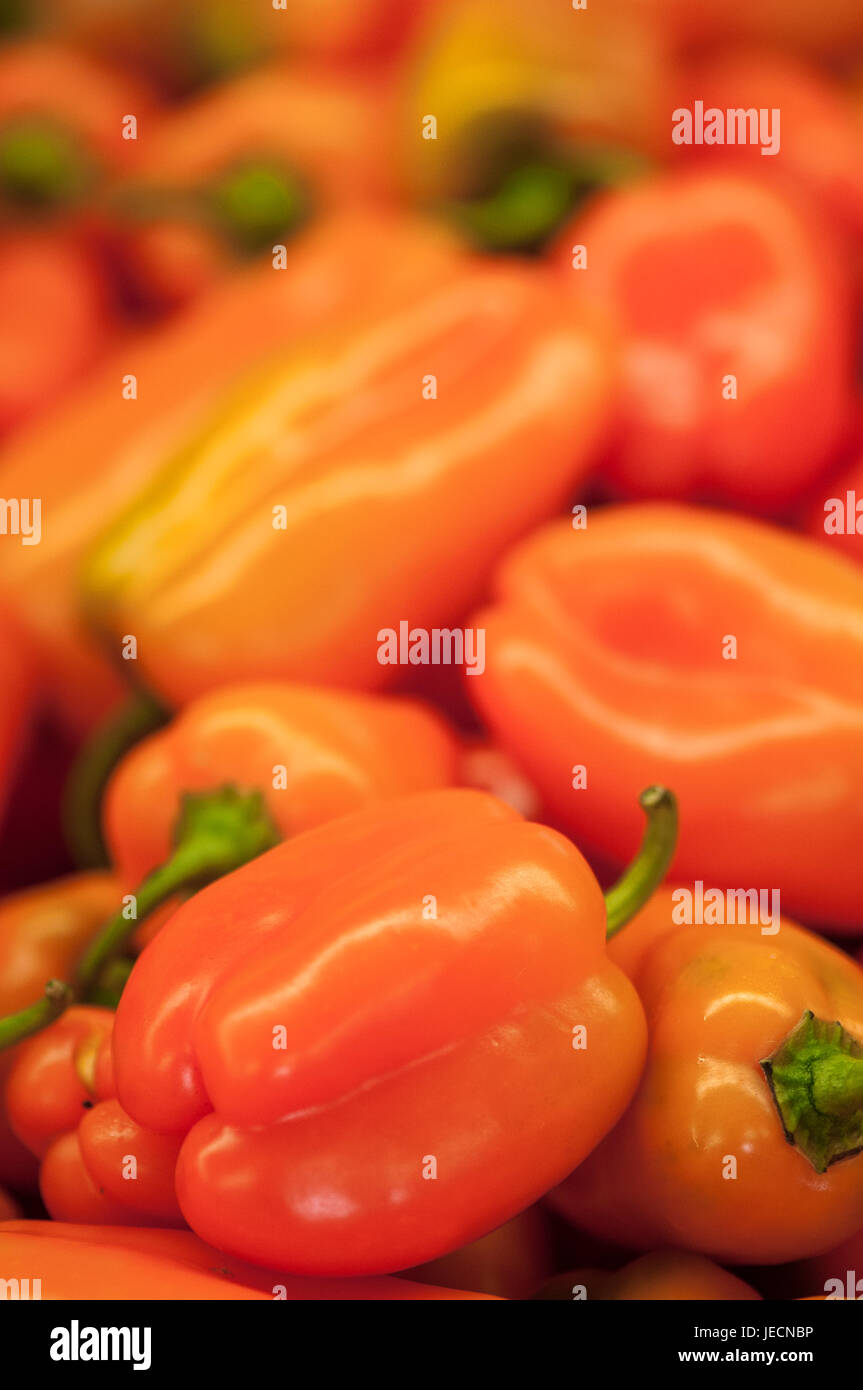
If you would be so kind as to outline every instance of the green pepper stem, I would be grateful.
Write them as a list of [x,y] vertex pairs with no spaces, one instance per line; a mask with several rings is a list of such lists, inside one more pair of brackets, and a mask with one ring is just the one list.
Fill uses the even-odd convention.
[[186,189],[144,184],[129,184],[115,189],[110,199],[115,213],[129,221],[144,224],[170,219],[207,227],[226,242],[237,256],[254,256],[295,234],[307,219],[311,210],[311,199],[304,182],[291,169],[265,159],[249,159],[224,171],[209,183]]
[[175,835],[175,850],[171,857],[146,877],[135,895],[135,913],[129,916],[124,908],[114,916],[88,948],[80,963],[75,980],[76,996],[83,997],[93,988],[108,964],[123,952],[139,924],[159,907],[174,897],[192,894],[208,884],[240,867],[278,843],[280,836],[266,809],[260,792],[243,793],[232,787],[223,787],[218,792],[184,796]]
[[0,132],[0,199],[33,211],[42,211],[78,200],[84,194],[91,179],[90,163],[73,133],[49,121],[22,118],[6,125]]
[[611,939],[647,902],[665,878],[676,849],[678,828],[678,813],[676,799],[671,791],[661,786],[651,786],[640,794],[639,803],[647,816],[647,825],[639,853],[617,882],[605,894],[607,917],[607,939]]
[[60,1016],[73,1000],[73,995],[68,985],[58,980],[49,980],[46,985],[43,997],[37,1002],[24,1008],[20,1011],[0,1019],[0,1051],[13,1046],[46,1027]]
[[631,151],[586,146],[574,151],[538,148],[533,154],[522,152],[518,162],[500,172],[494,187],[476,196],[445,204],[443,211],[459,224],[482,250],[494,252],[534,252],[540,250],[592,194],[630,181],[647,170],[647,160]]
[[122,757],[148,735],[164,725],[169,717],[169,711],[152,695],[141,691],[135,693],[117,712],[96,729],[75,760],[65,787],[63,801],[63,822],[66,841],[76,863],[82,868],[108,867],[109,861],[101,829],[101,806],[105,788],[115,767]]
[[175,849],[171,856],[145,878],[134,898],[134,911],[130,911],[131,903],[116,913],[87,948],[80,963],[72,986],[51,980],[43,999],[16,1014],[0,1020],[0,1051],[49,1025],[70,1002],[88,1000],[116,1005],[131,968],[130,962],[119,959],[140,923],[160,906],[174,897],[190,895],[274,847],[281,838],[259,791],[244,792],[227,785],[214,792],[184,795],[174,834]]
[[761,1066],[769,1085],[787,1140],[798,1149],[818,1173],[824,1173],[830,1165],[863,1150],[863,1042],[850,1033],[837,1021],[822,1020],[807,1010],[798,1024],[770,1057],[762,1060]]

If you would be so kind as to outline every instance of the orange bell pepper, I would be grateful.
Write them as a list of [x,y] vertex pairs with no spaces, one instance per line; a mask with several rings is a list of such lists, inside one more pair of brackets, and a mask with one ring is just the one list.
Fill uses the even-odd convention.
[[[66,723],[78,729],[91,727],[117,700],[124,689],[100,647],[88,633],[79,613],[77,579],[83,556],[107,520],[130,503],[175,453],[192,425],[220,399],[237,374],[305,334],[315,325],[365,312],[367,306],[392,302],[454,262],[451,241],[436,229],[390,213],[349,213],[326,220],[293,244],[285,271],[275,272],[270,266],[250,269],[169,324],[119,352],[66,403],[17,437],[0,458],[0,492],[6,498],[39,496],[51,525],[51,545],[0,547],[0,593],[36,640],[43,659],[47,694]],[[123,384],[130,372],[137,376],[138,400],[124,398]]]
[[[116,1012],[113,1051],[118,1101],[137,1124],[183,1140],[175,1178],[180,1209],[194,1231],[246,1259],[307,1274],[356,1275],[405,1268],[463,1246],[523,1209],[582,1160],[619,1116],[638,1080],[645,1039],[635,992],[605,954],[606,909],[596,881],[576,849],[547,827],[528,824],[503,804],[477,791],[448,790],[385,802],[296,837],[180,906],[136,963]],[[643,800],[651,818],[642,856],[607,898],[609,925],[619,925],[665,871],[674,809],[657,790]]]
[[125,73],[114,72],[81,53],[51,40],[35,39],[6,44],[0,51],[0,215],[6,218],[36,213],[45,214],[84,201],[107,175],[127,171],[136,156],[140,142],[123,137],[124,119],[133,114],[142,125],[153,109],[152,96],[141,82]]
[[298,69],[280,64],[225,84],[168,113],[148,138],[132,180],[119,183],[111,200],[115,233],[120,236],[123,261],[145,298],[170,309],[211,288],[226,272],[252,256],[272,254],[273,245],[287,243],[306,219],[356,198],[384,197],[393,178],[387,155],[390,124],[379,79]]
[[[572,319],[546,275],[523,263],[488,265],[467,257],[392,306],[378,306],[363,318],[322,334],[245,386],[171,459],[152,488],[109,526],[90,556],[82,580],[83,601],[94,627],[119,655],[124,634],[136,634],[138,679],[172,707],[234,679],[292,679],[364,689],[380,688],[395,672],[380,660],[381,632],[452,623],[480,593],[488,566],[531,524],[553,512],[583,475],[608,417],[611,367],[605,333],[592,319]],[[334,574],[346,557],[362,583],[335,583]]]
[[0,1225],[0,1279],[29,1279],[28,1290],[33,1297],[33,1280],[41,1281],[38,1296],[43,1300],[75,1301],[104,1300],[184,1300],[225,1301],[279,1299],[308,1301],[331,1300],[397,1300],[484,1299],[491,1296],[420,1285],[405,1279],[387,1278],[348,1280],[299,1279],[261,1270],[230,1258],[206,1245],[189,1232],[121,1227],[95,1227],[55,1222],[9,1220]]
[[[0,1016],[27,1007],[52,977],[62,979],[72,972],[85,945],[117,905],[119,887],[107,872],[75,876],[9,896],[0,903]],[[0,1103],[0,1181],[16,1188],[31,1188],[35,1177],[35,1163],[12,1132],[4,1107]],[[17,1054],[14,1050],[0,1053],[0,1085],[1,1089]]]
[[761,1295],[750,1285],[704,1257],[687,1251],[664,1250],[643,1256],[618,1270],[578,1269],[558,1276],[535,1295],[539,1299],[609,1301],[728,1301],[760,1301]]
[[93,366],[117,338],[120,327],[119,309],[93,249],[77,227],[65,226],[0,233],[0,439],[28,419],[49,407]]
[[119,764],[107,791],[103,817],[111,858],[123,883],[134,886],[168,859],[183,794],[217,792],[226,785],[260,791],[275,828],[285,839],[387,797],[453,784],[457,777],[457,745],[440,718],[419,703],[283,684],[226,687],[191,703],[166,729],[147,738]]
[[44,1205],[55,1220],[94,1224],[185,1226],[174,1192],[174,1172],[180,1146],[178,1139],[144,1130],[128,1118],[116,1099],[110,1050],[114,1013],[108,1008],[76,1005],[41,1033],[19,1044],[5,1082],[4,1099],[10,1125],[16,1137],[40,1160],[39,1185]]
[[612,488],[629,495],[723,500],[764,511],[784,511],[831,466],[852,425],[854,389],[853,301],[849,267],[832,240],[832,229],[777,188],[735,172],[702,171],[669,174],[600,197],[562,233],[551,254],[563,288],[575,304],[600,303],[618,327],[622,363],[619,415],[605,474]]
[[679,890],[664,889],[609,945],[609,957],[634,980],[648,1018],[649,1044],[647,1064],[633,1102],[616,1128],[552,1197],[556,1206],[579,1227],[632,1248],[680,1245],[730,1263],[776,1264],[818,1253],[848,1236],[863,1223],[863,971],[842,951],[785,920],[775,933],[763,934],[756,925],[681,924]]
[[645,504],[591,511],[584,529],[556,522],[518,548],[500,569],[496,604],[472,619],[487,631],[486,671],[466,686],[491,730],[539,789],[557,824],[611,862],[621,863],[637,824],[631,808],[638,787],[656,780],[674,788],[681,807],[681,831],[675,866],[677,876],[713,887],[778,890],[784,907],[809,924],[853,933],[863,926],[857,864],[863,832],[863,578],[854,566],[805,539],[744,517],[671,505]]

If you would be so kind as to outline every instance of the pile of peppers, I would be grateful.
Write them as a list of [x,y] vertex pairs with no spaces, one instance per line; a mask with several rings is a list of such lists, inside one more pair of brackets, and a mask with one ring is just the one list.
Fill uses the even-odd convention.
[[7,1294],[25,1268],[49,1300],[725,1300],[863,1298],[863,397],[858,360],[863,299],[863,12],[857,2],[593,0],[293,0],[283,7],[194,0],[32,0],[10,8],[0,53],[0,1277]]

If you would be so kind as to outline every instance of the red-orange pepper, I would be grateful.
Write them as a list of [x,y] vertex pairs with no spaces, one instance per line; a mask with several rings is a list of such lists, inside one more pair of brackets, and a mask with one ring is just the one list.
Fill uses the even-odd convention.
[[[353,1280],[300,1279],[259,1269],[231,1258],[205,1245],[190,1232],[122,1227],[96,1227],[55,1222],[9,1220],[0,1224],[0,1279],[27,1281],[23,1297],[70,1301],[113,1300],[192,1300],[215,1301],[242,1300],[393,1300],[488,1299],[490,1295],[446,1289],[388,1277]],[[38,1295],[34,1291],[36,1280],[40,1281]]]
[[615,320],[621,340],[621,385],[618,427],[610,448],[606,477],[612,487],[628,495],[724,500],[767,511],[785,510],[832,464],[851,424],[854,383],[853,307],[849,268],[832,241],[832,228],[778,190],[737,172],[700,172],[669,174],[599,198],[566,229],[551,253],[563,289],[575,304],[598,302]]
[[356,199],[386,197],[392,181],[388,110],[381,82],[371,77],[311,71],[278,64],[224,85],[166,114],[148,138],[131,180],[119,183],[111,199],[115,234],[120,236],[123,261],[142,294],[162,308],[176,307],[210,288],[228,271],[252,256],[272,257],[274,246],[289,243],[302,222]]
[[[694,110],[694,102],[702,101],[704,109],[767,112],[777,148],[763,157],[759,126],[758,138],[734,143],[679,145],[674,148],[673,162],[693,163],[703,168],[738,168],[763,181],[777,180],[825,211],[833,223],[856,235],[863,229],[863,167],[859,153],[863,125],[849,95],[836,82],[802,59],[754,47],[711,53],[686,66],[676,85],[674,107]],[[754,133],[748,125],[747,136]]]
[[[7,897],[0,904],[0,1015],[6,1015],[30,1005],[51,978],[63,979],[71,974],[86,944],[118,904],[118,887],[111,874],[95,873],[60,880]],[[0,1102],[0,1180],[14,1187],[29,1188],[35,1180],[35,1164],[11,1130],[4,1107]],[[0,1053],[0,1085],[1,1089],[17,1054],[13,1051]]]
[[863,1218],[863,971],[839,949],[785,920],[765,930],[756,924],[713,926],[681,920],[686,906],[679,889],[663,889],[609,945],[609,956],[631,977],[646,1010],[649,1034],[648,1060],[635,1097],[618,1126],[553,1195],[554,1204],[578,1226],[632,1249],[678,1245],[735,1264],[778,1264],[827,1250],[859,1227]]
[[558,824],[602,856],[621,863],[637,824],[631,808],[638,788],[656,780],[674,788],[681,807],[681,829],[675,869],[678,876],[711,887],[779,890],[783,907],[808,924],[855,933],[863,925],[858,866],[863,819],[863,578],[854,565],[801,537],[748,518],[679,506],[643,504],[589,511],[585,529],[555,522],[516,550],[499,571],[496,604],[472,620],[487,630],[487,670],[466,686],[492,731],[536,784]]
[[[126,507],[151,482],[197,421],[219,400],[236,376],[325,321],[343,321],[377,304],[382,310],[454,264],[452,241],[435,227],[387,212],[350,212],[325,220],[293,244],[284,272],[267,266],[243,272],[181,316],[135,344],[129,344],[52,413],[21,434],[0,459],[0,494],[7,498],[39,496],[51,526],[51,544],[0,546],[0,592],[36,642],[43,660],[47,696],[72,728],[88,728],[118,700],[124,687],[83,622],[79,607],[78,576],[84,555],[108,519]],[[123,384],[130,372],[136,376],[138,399],[124,397]]]
[[72,1008],[46,1030],[20,1044],[6,1080],[4,1096],[10,1124],[17,1138],[40,1160],[39,1189],[48,1212],[56,1220],[91,1224],[185,1225],[174,1193],[174,1172],[180,1145],[176,1138],[144,1130],[129,1119],[116,1100],[110,1049],[114,1013],[107,1008],[79,1006]]
[[[119,1102],[137,1123],[183,1139],[175,1179],[180,1208],[193,1230],[225,1249],[271,1267],[309,1274],[362,1274],[403,1269],[459,1247],[520,1211],[580,1161],[615,1121],[638,1079],[645,1040],[636,994],[604,954],[606,913],[597,883],[577,850],[549,828],[525,823],[509,808],[477,791],[449,790],[389,801],[297,837],[201,892],[177,910],[136,963],[118,1007],[113,1052]],[[611,925],[622,922],[668,863],[669,797],[654,792],[644,800],[651,818],[643,857],[608,898]]]

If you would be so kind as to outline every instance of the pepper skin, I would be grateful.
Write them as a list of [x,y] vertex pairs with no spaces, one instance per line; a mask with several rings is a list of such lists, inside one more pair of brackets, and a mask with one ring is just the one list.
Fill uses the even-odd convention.
[[209,1248],[189,1232],[121,1227],[95,1227],[53,1222],[8,1220],[0,1224],[0,1279],[40,1279],[42,1300],[226,1301],[253,1300],[395,1300],[487,1299],[488,1295],[432,1287],[401,1279],[384,1278],[348,1280],[299,1279],[264,1271],[226,1257],[222,1252]]
[[762,180],[777,179],[826,212],[833,223],[858,236],[863,229],[863,166],[860,159],[861,122],[850,96],[814,66],[791,56],[754,49],[733,49],[689,63],[678,81],[674,106],[693,109],[694,101],[701,100],[706,108],[780,111],[780,144],[777,153],[762,157],[760,143],[675,146],[673,160],[708,167],[736,168]]
[[[324,220],[292,244],[285,271],[274,272],[270,265],[238,273],[229,283],[138,343],[125,346],[64,404],[18,436],[0,459],[0,496],[41,498],[51,525],[51,545],[0,547],[0,593],[35,640],[44,664],[46,694],[66,725],[76,730],[91,728],[121,696],[124,687],[82,621],[78,603],[78,574],[85,552],[110,518],[132,503],[241,372],[320,325],[393,302],[453,264],[453,243],[441,230],[389,212],[350,212]],[[131,370],[137,377],[139,400],[123,399],[122,382]]]
[[[138,637],[138,678],[172,708],[233,679],[296,679],[348,688],[377,689],[394,676],[396,667],[380,662],[381,631],[399,631],[401,621],[426,630],[454,621],[479,594],[489,565],[524,531],[554,510],[583,475],[608,416],[611,365],[604,333],[592,320],[572,320],[549,278],[533,266],[463,261],[401,301],[322,335],[245,386],[169,463],[149,492],[108,528],[85,568],[81,596],[94,626],[118,652],[125,632]],[[429,398],[428,373],[434,369],[437,397]],[[345,558],[353,579],[337,582]]]
[[[638,788],[654,780],[674,788],[681,808],[681,832],[675,864],[676,876],[713,886],[781,889],[782,907],[807,923],[854,934],[863,924],[857,867],[863,826],[863,578],[853,565],[805,539],[744,517],[671,505],[643,504],[592,511],[581,531],[562,521],[543,530],[510,555],[497,576],[497,604],[471,620],[487,630],[486,673],[467,682],[468,691],[500,744],[518,761],[551,809],[556,824],[612,862],[622,862],[637,826],[630,809]],[[576,767],[586,768],[587,787],[573,789]]]
[[[550,255],[573,304],[601,303],[617,325],[622,347],[620,416],[604,476],[615,491],[628,495],[719,500],[770,513],[787,509],[830,466],[850,427],[854,384],[853,309],[849,267],[832,243],[830,227],[776,189],[737,173],[673,173],[599,198],[563,234]],[[580,247],[586,248],[587,264],[575,269]]]
[[0,439],[54,403],[98,361],[118,337],[121,325],[119,311],[96,255],[79,228],[64,225],[0,234]]
[[114,1012],[100,1007],[74,1006],[47,1029],[18,1045],[5,1087],[5,1101],[10,1123],[17,1137],[40,1159],[39,1189],[48,1212],[55,1220],[104,1225],[119,1224],[185,1225],[174,1193],[174,1173],[180,1140],[143,1130],[128,1118],[116,1100],[110,1049]]
[[380,82],[368,77],[321,73],[276,65],[219,87],[167,114],[148,139],[131,181],[121,182],[113,193],[114,227],[124,264],[146,301],[169,310],[208,290],[246,258],[272,253],[274,244],[288,244],[302,222],[353,200],[386,196],[391,179],[388,126]]
[[[70,975],[85,945],[117,905],[119,887],[111,874],[93,873],[63,879],[9,896],[0,903],[0,1015],[5,1016],[30,1004],[42,991],[47,980]],[[35,1168],[32,1158],[12,1132],[4,1106],[0,1105],[0,1180],[16,1188],[28,1189],[34,1186]],[[17,1049],[0,1053],[0,1093],[17,1054]]]
[[751,1286],[704,1257],[687,1251],[663,1250],[643,1256],[619,1270],[579,1269],[558,1276],[535,1296],[543,1300],[638,1301],[760,1301],[761,1295]]
[[145,740],[120,763],[105,794],[104,823],[112,860],[122,881],[133,886],[167,859],[182,794],[208,791],[227,785],[262,790],[268,811],[282,836],[288,838],[384,798],[452,784],[457,778],[458,747],[440,717],[416,702],[282,684],[226,687],[191,703],[167,728]]
[[[646,1011],[650,1039],[647,1064],[634,1100],[618,1126],[553,1196],[555,1207],[581,1228],[634,1249],[678,1245],[732,1264],[778,1264],[827,1250],[863,1223],[863,1157],[860,1125],[863,1059],[863,973],[845,953],[784,919],[777,934],[762,934],[757,925],[676,925],[672,890],[664,889],[609,945],[609,956],[632,977]],[[776,1098],[786,1094],[775,1056],[809,1010],[830,1025],[837,1019],[858,1047],[840,1061],[832,1048],[808,1064],[808,1080],[794,1120],[787,1108],[782,1119]],[[854,1156],[835,1158],[847,1139]],[[823,1171],[803,1151],[813,1145]],[[830,1095],[829,1076],[841,1078]],[[791,1140],[784,1130],[788,1123],[796,1124]],[[773,1061],[772,1081],[762,1064]]]
[[[383,803],[299,836],[204,890],[179,908],[138,960],[120,1001],[114,1032],[114,1063],[119,1101],[138,1124],[184,1137],[175,1180],[180,1207],[192,1229],[218,1246],[268,1267],[315,1275],[361,1275],[409,1268],[468,1243],[526,1207],[584,1158],[625,1107],[640,1072],[645,1042],[642,1015],[633,990],[604,954],[605,911],[598,885],[578,851],[554,831],[522,821],[510,808],[475,790],[447,790]],[[577,1049],[573,1029],[585,1024],[589,1045]]]

